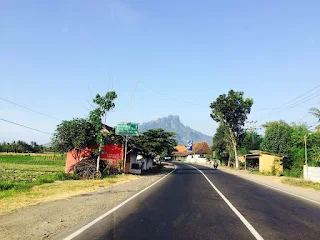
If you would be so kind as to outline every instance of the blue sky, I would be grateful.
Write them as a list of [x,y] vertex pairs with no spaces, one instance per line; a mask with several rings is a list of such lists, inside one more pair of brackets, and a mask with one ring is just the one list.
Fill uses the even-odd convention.
[[[68,120],[74,117],[85,117],[91,108],[88,102],[97,93],[103,94],[106,90],[115,90],[118,95],[115,109],[108,117],[108,124],[113,125],[126,120],[141,123],[157,117],[164,117],[170,114],[178,115],[184,124],[209,135],[213,135],[217,124],[209,118],[210,111],[209,104],[219,95],[231,89],[245,92],[245,96],[254,98],[254,105],[250,120],[258,121],[257,126],[268,120],[284,119],[289,122],[301,120],[313,125],[317,120],[307,113],[310,107],[320,107],[319,88],[313,90],[314,96],[296,107],[277,112],[273,110],[309,90],[320,84],[320,17],[319,13],[320,1],[283,0],[257,1],[181,1],[157,0],[53,1],[29,1],[1,1],[0,6],[0,65],[1,97],[55,117]],[[52,133],[60,121],[43,116],[15,106],[0,99],[0,117],[12,121]],[[10,141],[20,139],[28,141],[35,140],[41,143],[49,143],[50,136],[0,121],[0,141]],[[128,107],[133,88],[135,90],[130,113],[128,118]]]

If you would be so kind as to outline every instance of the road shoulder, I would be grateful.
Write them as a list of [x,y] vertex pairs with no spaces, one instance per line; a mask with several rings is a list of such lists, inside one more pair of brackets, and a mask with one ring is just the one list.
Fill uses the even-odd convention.
[[149,174],[138,179],[98,191],[73,197],[69,199],[60,200],[28,207],[5,215],[0,216],[0,226],[2,230],[0,232],[0,239],[51,239],[58,234],[76,226],[81,223],[84,222],[100,213],[111,209],[141,190],[150,185],[165,175],[173,169],[173,166],[166,166],[164,169],[153,175]]
[[[320,191],[315,191],[317,190],[303,188],[282,183],[281,180],[285,178],[286,177],[267,176],[251,174],[249,172],[245,171],[230,169],[229,169],[225,167],[219,167],[219,170],[223,171],[227,173],[232,174],[237,176],[251,181],[284,193],[318,204],[320,204]],[[212,166],[208,164],[196,164],[198,165],[205,166],[211,168],[212,168]]]

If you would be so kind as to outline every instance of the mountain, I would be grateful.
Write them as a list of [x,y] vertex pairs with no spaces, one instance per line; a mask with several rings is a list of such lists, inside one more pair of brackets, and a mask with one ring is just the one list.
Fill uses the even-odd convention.
[[180,120],[179,116],[175,116],[171,115],[170,116],[151,121],[144,123],[142,123],[139,127],[139,131],[142,132],[146,131],[150,129],[162,128],[166,131],[175,132],[176,134],[176,139],[180,145],[185,145],[187,144],[187,140],[193,140],[194,144],[196,142],[207,142],[210,147],[212,144],[212,137],[211,137],[182,124]]

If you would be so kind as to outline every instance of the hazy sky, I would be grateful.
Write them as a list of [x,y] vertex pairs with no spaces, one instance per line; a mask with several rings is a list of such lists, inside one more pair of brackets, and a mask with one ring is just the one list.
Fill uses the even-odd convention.
[[[211,136],[217,126],[209,116],[210,112],[209,104],[220,94],[232,89],[245,92],[245,96],[253,98],[255,103],[249,120],[258,120],[257,126],[268,120],[305,121],[309,124],[315,124],[316,119],[307,113],[310,106],[319,107],[320,98],[319,87],[300,98],[295,107],[274,110],[320,84],[320,0],[310,0],[226,1],[146,0],[34,1],[0,1],[0,97],[20,104],[58,119],[69,119],[88,116],[92,95],[114,89],[118,95],[115,110],[107,117],[108,124],[113,126],[119,122],[128,120],[139,123],[171,114],[178,115],[184,124]],[[60,121],[18,107],[0,99],[0,118],[52,133]],[[7,123],[0,120],[0,141],[24,140],[28,141],[35,140],[41,143],[49,143],[50,136]],[[128,108],[133,89],[135,89],[130,114]]]

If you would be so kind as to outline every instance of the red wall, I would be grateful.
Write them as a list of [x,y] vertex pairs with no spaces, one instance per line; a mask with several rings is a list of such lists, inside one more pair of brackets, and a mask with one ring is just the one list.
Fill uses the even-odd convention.
[[[116,145],[109,144],[105,145],[100,157],[102,160],[106,160],[112,163],[113,166],[118,167],[119,161],[122,161],[123,157],[123,150],[122,146]],[[73,171],[73,167],[82,157],[86,156],[86,157],[90,156],[90,152],[94,149],[98,149],[98,146],[96,146],[92,148],[87,148],[83,150],[76,156],[76,151],[72,150],[67,153],[66,165],[65,172],[68,173]]]

